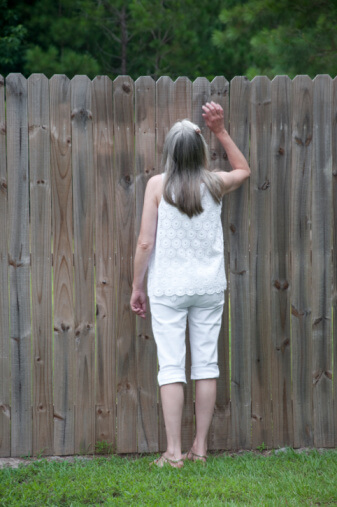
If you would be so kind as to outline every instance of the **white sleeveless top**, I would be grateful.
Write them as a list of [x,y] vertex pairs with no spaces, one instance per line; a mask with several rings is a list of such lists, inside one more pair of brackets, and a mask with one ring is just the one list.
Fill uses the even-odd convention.
[[224,265],[224,254],[223,233],[221,221],[221,215],[222,203],[217,204],[203,183],[201,187],[203,212],[190,218],[175,207],[166,202],[162,196],[158,209],[158,220],[155,246],[149,263],[148,278],[148,296],[161,296],[205,294],[211,294],[225,290],[227,286]]

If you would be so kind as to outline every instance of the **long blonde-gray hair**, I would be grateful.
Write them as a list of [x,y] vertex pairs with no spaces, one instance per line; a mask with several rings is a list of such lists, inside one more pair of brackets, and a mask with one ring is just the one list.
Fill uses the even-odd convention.
[[166,201],[170,204],[177,207],[181,212],[187,214],[190,218],[203,212],[201,197],[201,182],[207,187],[216,203],[220,203],[224,192],[224,185],[220,177],[216,173],[209,170],[209,152],[207,144],[198,126],[190,121],[186,119],[174,124],[167,135],[165,141],[162,162],[166,176],[164,181],[163,196]]

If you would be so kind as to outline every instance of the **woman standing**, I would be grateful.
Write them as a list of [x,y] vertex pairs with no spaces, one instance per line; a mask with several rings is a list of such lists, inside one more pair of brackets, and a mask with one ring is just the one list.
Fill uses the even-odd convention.
[[[157,347],[159,366],[158,381],[160,388],[167,440],[167,451],[154,463],[161,467],[166,463],[177,468],[182,467],[185,459],[206,461],[207,437],[213,414],[216,396],[216,379],[219,375],[217,360],[217,344],[221,323],[226,285],[221,217],[222,197],[240,186],[251,175],[248,163],[225,129],[223,110],[221,106],[212,102],[203,106],[203,117],[207,125],[220,141],[226,152],[232,168],[232,172],[210,172],[209,167],[208,147],[198,126],[187,120],[175,123],[166,137],[163,154],[163,165],[165,172],[150,179],[146,188],[141,226],[135,254],[133,288],[130,304],[133,311],[143,319],[146,314],[146,295],[144,285],[145,274],[148,267],[148,292],[151,310],[153,332]],[[186,382],[185,371],[185,337],[187,316],[188,318],[191,353],[191,378],[195,380],[196,435],[190,451],[183,456],[181,450],[181,423],[184,399],[183,386]]]

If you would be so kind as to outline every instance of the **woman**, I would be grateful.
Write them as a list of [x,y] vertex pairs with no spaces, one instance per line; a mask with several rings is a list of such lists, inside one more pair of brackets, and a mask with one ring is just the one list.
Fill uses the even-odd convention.
[[[236,189],[251,175],[246,159],[232,140],[224,127],[223,110],[221,106],[212,102],[203,106],[203,117],[207,125],[220,141],[226,152],[232,168],[232,172],[211,172],[208,167],[208,148],[198,126],[187,120],[175,123],[166,137],[163,154],[163,165],[165,172],[150,179],[146,188],[141,226],[135,254],[133,288],[130,304],[133,311],[143,319],[146,314],[146,295],[144,285],[144,278],[148,266],[148,292],[151,310],[153,332],[157,347],[159,366],[158,381],[160,388],[167,439],[167,451],[153,463],[161,467],[166,463],[174,467],[181,468],[185,459],[206,461],[207,436],[213,414],[216,396],[216,379],[219,375],[217,360],[217,345],[221,322],[226,285],[221,218],[222,196]],[[185,370],[185,336],[187,315],[188,316],[191,353],[191,378],[196,381],[195,391],[196,435],[190,451],[183,456],[181,450],[181,424],[184,396],[182,383],[186,383]]]

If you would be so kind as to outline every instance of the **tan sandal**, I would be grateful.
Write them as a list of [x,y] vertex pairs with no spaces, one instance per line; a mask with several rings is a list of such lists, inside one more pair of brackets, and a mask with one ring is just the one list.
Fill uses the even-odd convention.
[[201,455],[194,453],[190,448],[190,451],[185,455],[185,459],[187,459],[194,462],[199,461],[200,461],[205,464],[207,460],[207,456],[205,455]]
[[171,459],[167,457],[163,454],[157,459],[150,463],[150,466],[155,465],[160,468],[167,464],[174,468],[182,468],[184,465],[184,461],[182,458],[177,460]]

